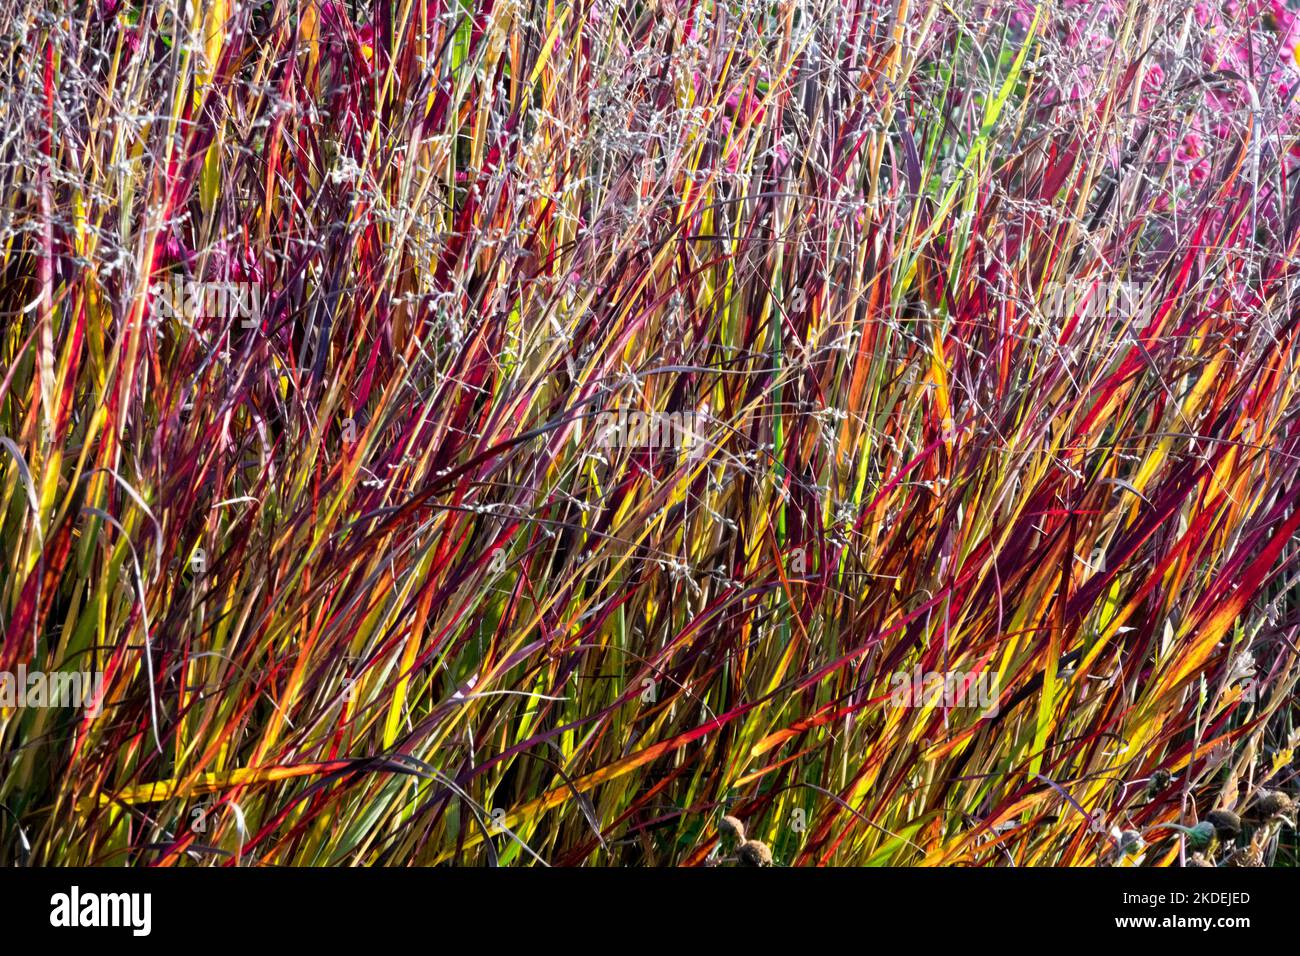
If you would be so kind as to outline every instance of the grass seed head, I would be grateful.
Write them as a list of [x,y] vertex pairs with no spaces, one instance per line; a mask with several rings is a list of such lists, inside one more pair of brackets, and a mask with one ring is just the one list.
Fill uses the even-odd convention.
[[1293,812],[1295,805],[1291,797],[1284,792],[1273,790],[1260,790],[1253,807],[1253,812],[1256,817],[1266,821],[1289,815]]
[[741,844],[738,853],[738,861],[741,866],[750,867],[764,867],[771,866],[773,862],[773,857],[770,849],[765,843],[755,840],[748,840]]
[[1148,795],[1153,797],[1168,788],[1172,781],[1172,774],[1167,770],[1163,768],[1159,768],[1154,771],[1149,779],[1147,789]]
[[743,823],[736,817],[728,815],[722,817],[718,825],[718,835],[725,847],[729,848],[737,846],[745,841],[745,829]]
[[1207,822],[1213,825],[1215,832],[1220,839],[1229,841],[1236,838],[1241,832],[1241,820],[1235,812],[1225,809],[1218,809],[1209,813],[1206,818]]

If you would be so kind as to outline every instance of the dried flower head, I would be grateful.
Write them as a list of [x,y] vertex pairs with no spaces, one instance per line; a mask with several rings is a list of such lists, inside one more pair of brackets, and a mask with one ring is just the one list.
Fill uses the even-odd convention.
[[1235,849],[1226,859],[1225,864],[1229,867],[1260,867],[1264,866],[1262,850],[1253,846]]
[[1295,810],[1295,803],[1289,795],[1282,791],[1260,790],[1253,807],[1254,814],[1260,819],[1267,821],[1282,816],[1290,815]]
[[728,815],[722,817],[717,828],[718,836],[726,846],[735,846],[744,842],[745,838],[745,829],[743,823],[736,817]]
[[772,865],[773,859],[770,848],[765,844],[756,840],[748,840],[741,844],[738,853],[738,861],[741,866],[754,867],[764,867]]
[[1241,820],[1235,812],[1225,809],[1218,809],[1209,813],[1206,818],[1207,822],[1213,825],[1215,832],[1221,840],[1233,840],[1241,831]]

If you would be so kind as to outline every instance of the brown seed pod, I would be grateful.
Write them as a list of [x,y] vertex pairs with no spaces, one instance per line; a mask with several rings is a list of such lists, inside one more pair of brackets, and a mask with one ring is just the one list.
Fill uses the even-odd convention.
[[1295,806],[1294,802],[1288,794],[1280,791],[1261,790],[1258,794],[1253,809],[1256,816],[1264,821],[1289,814],[1294,810]]
[[1229,810],[1223,809],[1218,809],[1207,814],[1206,820],[1214,826],[1216,833],[1221,840],[1232,840],[1241,832],[1241,821],[1237,814]]
[[765,844],[756,840],[746,840],[740,847],[738,853],[738,861],[741,866],[754,867],[760,867],[771,866],[773,858],[770,848]]
[[723,816],[719,822],[717,829],[719,837],[726,845],[736,845],[745,842],[745,829],[743,823],[737,818],[733,816]]

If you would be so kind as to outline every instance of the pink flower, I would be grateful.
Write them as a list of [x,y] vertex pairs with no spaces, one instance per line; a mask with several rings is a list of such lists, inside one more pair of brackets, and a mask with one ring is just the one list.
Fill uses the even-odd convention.
[[1175,153],[1175,157],[1179,162],[1188,163],[1194,162],[1204,156],[1204,149],[1199,134],[1193,131],[1186,134]]
[[155,243],[155,267],[164,268],[179,264],[188,264],[194,256],[194,252],[181,239],[174,230],[168,229],[165,234],[159,236]]
[[1139,109],[1145,112],[1153,108],[1156,102],[1158,93],[1163,86],[1165,77],[1162,67],[1158,64],[1153,64],[1148,69],[1143,79],[1141,87],[1142,94],[1139,99]]
[[1300,53],[1300,19],[1280,0],[1271,0],[1272,9],[1267,19],[1271,21],[1270,25],[1276,30],[1279,36],[1280,53],[1279,58],[1290,70],[1300,71],[1300,62],[1297,58]]
[[765,110],[758,97],[750,94],[744,86],[736,86],[723,103],[728,114],[737,118],[740,123],[751,122],[756,125],[762,122]]

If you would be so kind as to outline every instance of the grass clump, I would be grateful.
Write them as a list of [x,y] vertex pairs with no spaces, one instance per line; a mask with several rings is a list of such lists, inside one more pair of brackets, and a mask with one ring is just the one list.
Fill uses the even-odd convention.
[[0,852],[6,863],[123,865],[705,865],[729,853],[754,865],[1195,865],[1209,860],[1188,838],[1212,810],[1232,815],[1260,863],[1293,864],[1300,427],[1296,341],[1296,21],[1285,4],[886,2],[858,0],[215,2],[18,0],[0,41],[0,231],[5,319],[0,336],[0,671],[87,672],[103,680],[92,709],[0,705]]

